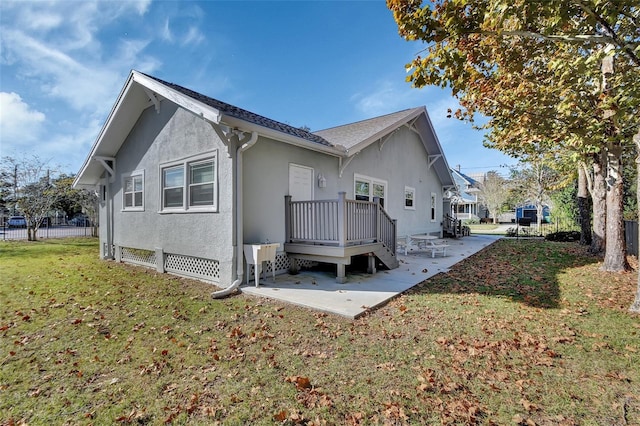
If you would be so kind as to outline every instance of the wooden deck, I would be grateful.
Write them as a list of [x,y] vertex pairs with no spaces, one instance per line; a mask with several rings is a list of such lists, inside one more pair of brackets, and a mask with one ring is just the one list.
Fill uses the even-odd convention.
[[347,200],[345,192],[340,192],[337,200],[292,201],[290,196],[285,196],[285,251],[292,261],[292,270],[297,269],[296,260],[300,259],[337,264],[337,281],[342,282],[346,281],[345,266],[351,264],[351,256],[364,255],[369,256],[369,273],[375,273],[375,259],[378,258],[389,270],[399,266],[396,255],[396,221],[391,219],[379,202]]

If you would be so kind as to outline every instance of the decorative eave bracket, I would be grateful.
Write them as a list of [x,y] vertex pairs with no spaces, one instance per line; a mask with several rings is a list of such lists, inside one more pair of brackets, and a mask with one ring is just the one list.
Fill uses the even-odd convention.
[[149,98],[150,100],[153,104],[155,108],[156,113],[159,114],[160,112],[160,102],[155,92],[152,91],[145,87],[144,86],[144,90],[146,94]]
[[343,173],[347,166],[352,162],[356,155],[360,154],[360,150],[353,155],[347,158],[346,161],[343,161],[343,157],[339,157],[339,178],[342,178]]
[[421,136],[419,131],[418,130],[415,126],[415,122],[418,120],[418,116],[411,121],[406,123],[405,126],[412,131],[420,136]]
[[435,155],[429,155],[428,158],[429,162],[428,165],[429,170],[433,164],[440,158],[442,157],[442,154],[437,154]]
[[388,134],[380,139],[379,140],[379,151],[382,151],[383,147],[385,144],[399,129],[397,129],[392,132]]
[[232,158],[233,154],[235,150],[234,147],[235,145],[234,140],[239,140],[241,136],[243,136],[244,132],[232,128],[223,124],[218,124],[208,121],[209,123],[220,139],[227,148],[227,152],[228,158]]
[[94,156],[93,159],[97,161],[102,165],[109,175],[109,182],[112,183],[115,181],[116,161],[115,157]]

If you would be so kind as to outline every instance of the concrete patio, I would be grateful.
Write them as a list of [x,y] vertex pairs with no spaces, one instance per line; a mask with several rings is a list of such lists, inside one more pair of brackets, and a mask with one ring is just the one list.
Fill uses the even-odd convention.
[[472,235],[457,239],[449,239],[446,256],[437,255],[432,259],[430,251],[412,250],[406,256],[402,253],[398,258],[401,266],[393,270],[380,270],[375,274],[356,272],[347,272],[347,282],[342,284],[336,282],[335,272],[320,270],[303,270],[297,275],[284,274],[276,276],[275,284],[270,276],[260,282],[260,287],[256,288],[252,285],[246,285],[240,288],[246,294],[268,298],[350,318],[356,318],[373,308],[381,305],[404,291],[441,272],[446,272],[455,264],[503,237],[496,235]]

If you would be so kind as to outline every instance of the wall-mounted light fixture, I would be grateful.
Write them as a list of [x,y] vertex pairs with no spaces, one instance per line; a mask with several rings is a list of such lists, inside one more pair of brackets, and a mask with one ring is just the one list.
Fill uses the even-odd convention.
[[325,178],[322,173],[318,174],[318,187],[321,188],[325,188],[326,186],[326,178]]

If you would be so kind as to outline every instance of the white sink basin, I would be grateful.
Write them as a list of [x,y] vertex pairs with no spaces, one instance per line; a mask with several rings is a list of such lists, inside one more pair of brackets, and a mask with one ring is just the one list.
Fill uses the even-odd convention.
[[255,265],[255,286],[259,287],[259,277],[262,270],[262,262],[271,262],[274,283],[275,281],[275,270],[274,261],[275,263],[276,250],[280,247],[280,243],[251,243],[243,245],[245,259],[247,264],[247,283],[249,280],[249,275],[250,265]]

